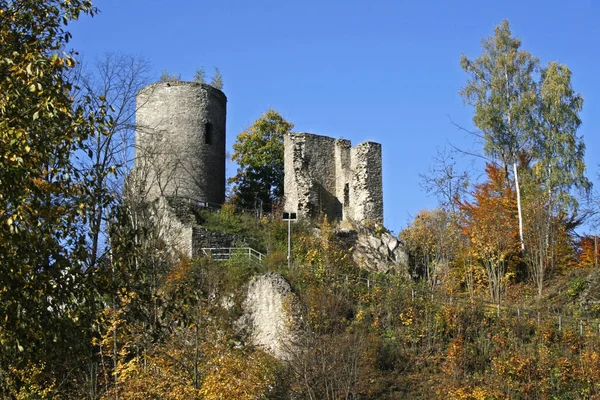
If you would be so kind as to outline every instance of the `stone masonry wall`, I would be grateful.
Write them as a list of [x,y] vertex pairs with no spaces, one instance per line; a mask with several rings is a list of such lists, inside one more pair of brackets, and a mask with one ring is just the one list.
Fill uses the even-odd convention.
[[285,172],[284,185],[285,207],[286,211],[297,212],[300,217],[314,218],[322,213],[327,215],[330,220],[337,221],[344,220],[382,222],[383,216],[381,145],[373,142],[367,142],[351,148],[351,141],[306,133],[292,133],[284,136],[284,168]]
[[284,136],[284,167],[285,171],[284,182],[284,191],[286,210],[296,211],[302,217],[315,218],[321,213],[327,214],[330,219],[339,220],[342,215],[342,205],[336,195],[336,161],[334,157],[336,146],[336,140],[328,137],[303,133],[295,133]]
[[192,253],[194,257],[203,255],[201,248],[227,248],[234,247],[236,241],[240,239],[238,236],[226,233],[208,230],[201,227],[197,226],[193,228],[192,239]]
[[350,202],[352,205],[352,212],[351,219],[357,221],[362,221],[366,220],[376,222],[383,222],[383,204],[382,171],[381,144],[372,142],[366,142],[356,146],[351,149],[351,160],[352,164],[351,168],[353,172],[350,195]]
[[156,82],[139,91],[136,101],[136,175],[143,176],[150,200],[160,196],[177,197],[218,204],[222,204],[225,197],[225,159],[226,97],[221,91],[208,85],[192,82]]

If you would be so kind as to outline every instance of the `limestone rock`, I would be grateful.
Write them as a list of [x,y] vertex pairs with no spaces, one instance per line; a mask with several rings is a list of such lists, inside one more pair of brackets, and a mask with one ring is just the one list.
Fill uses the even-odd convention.
[[274,273],[268,273],[252,279],[248,286],[247,295],[243,305],[244,312],[243,323],[250,332],[251,340],[254,345],[259,346],[280,360],[289,359],[299,332],[298,326],[299,318],[299,301],[296,295],[292,292],[289,284],[281,275]]
[[371,271],[384,272],[394,271],[394,272],[408,275],[407,269],[408,263],[408,255],[399,240],[388,232],[379,233],[372,229],[359,224],[354,224],[351,229],[347,229],[336,232],[338,238],[344,245],[348,249],[352,249],[352,255],[353,259],[358,266]]

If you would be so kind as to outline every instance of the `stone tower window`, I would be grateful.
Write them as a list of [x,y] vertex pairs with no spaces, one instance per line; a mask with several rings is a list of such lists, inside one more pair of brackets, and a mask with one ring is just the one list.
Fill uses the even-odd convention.
[[350,202],[349,184],[347,182],[344,187],[344,207],[345,207],[349,206]]
[[205,144],[210,145],[212,145],[214,142],[214,134],[212,125],[210,122],[206,122],[205,125]]

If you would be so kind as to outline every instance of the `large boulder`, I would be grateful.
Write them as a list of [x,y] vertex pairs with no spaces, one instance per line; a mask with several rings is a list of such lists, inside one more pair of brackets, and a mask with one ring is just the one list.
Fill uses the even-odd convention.
[[249,331],[252,343],[260,347],[280,360],[285,360],[289,359],[294,350],[294,344],[298,338],[300,315],[300,304],[297,296],[293,293],[289,284],[281,275],[274,273],[268,273],[252,279],[248,286],[247,295],[243,305],[244,314],[243,323]]

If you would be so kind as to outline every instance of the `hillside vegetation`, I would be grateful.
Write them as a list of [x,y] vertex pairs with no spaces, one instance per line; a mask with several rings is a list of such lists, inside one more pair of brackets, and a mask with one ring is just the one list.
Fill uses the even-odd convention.
[[[260,264],[241,255],[226,261],[183,257],[167,246],[154,222],[153,207],[132,184],[143,171],[132,171],[136,93],[148,83],[146,62],[136,57],[109,55],[97,65],[100,77],[86,72],[71,53],[63,52],[71,37],[65,26],[82,15],[98,13],[89,0],[0,1],[0,396],[4,399],[377,399],[600,398],[600,279],[597,236],[575,234],[595,213],[580,206],[589,198],[591,183],[585,176],[583,139],[577,135],[584,98],[571,87],[571,70],[558,63],[542,64],[522,47],[505,20],[484,42],[480,58],[461,57],[461,65],[470,79],[460,93],[474,110],[475,137],[486,160],[485,176],[479,183],[457,168],[451,158],[440,157],[424,185],[440,199],[438,209],[421,211],[399,235],[408,254],[408,266],[384,274],[358,268],[326,216],[293,224],[291,264],[287,259],[287,227],[278,215],[282,180],[281,139],[293,126],[272,109],[241,135],[233,157],[241,163],[230,201],[217,212],[202,211],[198,217],[206,229],[237,234],[240,248],[250,246],[267,255]],[[251,278],[269,272],[283,275],[299,299],[297,317],[284,321],[299,332],[284,362],[251,344],[249,329],[241,323],[245,293]],[[365,221],[375,236],[385,231],[385,227]],[[222,87],[222,78],[216,70],[212,85]],[[252,215],[237,207],[254,207]]]
[[[316,226],[298,224],[293,231],[293,266],[286,268],[286,225],[278,219],[249,217],[226,208],[223,212],[206,214],[206,227],[232,232],[253,232],[253,238],[271,251],[262,266],[241,257],[224,263],[203,258],[180,261],[162,271],[145,271],[153,279],[141,285],[126,284],[140,279],[121,277],[121,289],[99,318],[98,337],[94,342],[101,361],[97,370],[97,395],[112,399],[117,392],[120,398],[302,398],[327,399],[358,398],[465,398],[592,398],[600,394],[600,318],[591,295],[598,290],[598,274],[593,268],[575,268],[554,277],[548,284],[548,297],[537,301],[535,287],[525,283],[510,284],[501,306],[488,301],[487,285],[483,276],[471,288],[446,282],[432,287],[425,279],[408,280],[399,274],[371,274],[357,268],[337,242],[333,228],[326,220]],[[249,343],[248,332],[239,328],[246,283],[254,276],[268,272],[282,273],[301,300],[302,320],[293,322],[301,331],[292,359],[280,362]]]

